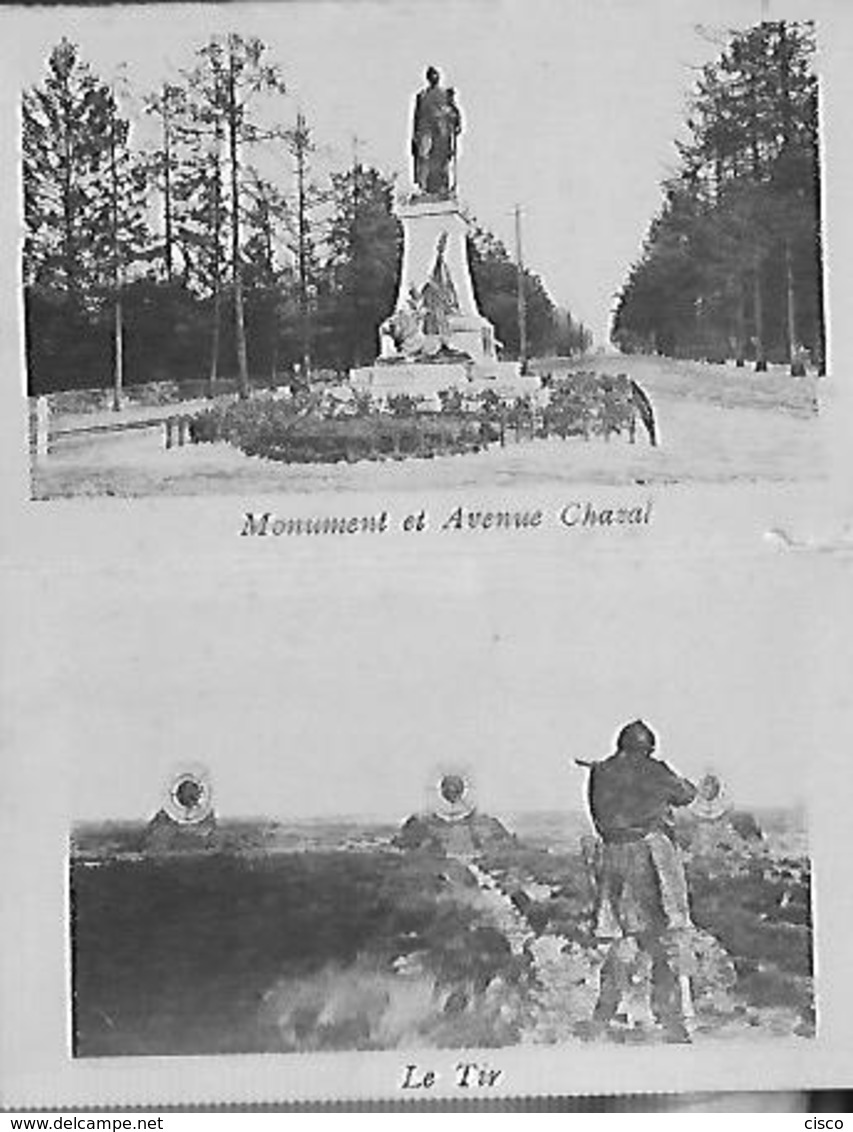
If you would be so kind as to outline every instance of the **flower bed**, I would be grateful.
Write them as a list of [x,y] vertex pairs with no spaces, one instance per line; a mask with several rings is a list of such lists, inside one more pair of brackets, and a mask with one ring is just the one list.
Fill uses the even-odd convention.
[[210,409],[196,416],[190,426],[191,437],[195,443],[225,439],[247,454],[288,463],[328,463],[438,456],[478,451],[488,443],[478,420],[462,416],[388,413],[366,411],[356,403],[350,415],[324,415],[314,406],[297,401],[276,401],[267,399],[240,403]]
[[605,436],[627,429],[633,437],[636,407],[631,383],[625,374],[612,377],[579,371],[554,381],[543,381],[543,389],[520,396],[506,396],[491,388],[477,393],[455,389],[442,390],[437,399],[438,406],[414,395],[400,394],[376,402],[367,390],[307,390],[294,397],[259,396],[246,401],[216,405],[194,416],[189,432],[194,443],[225,440],[248,454],[287,463],[327,463],[427,457],[475,452],[513,436],[516,441],[554,436]]

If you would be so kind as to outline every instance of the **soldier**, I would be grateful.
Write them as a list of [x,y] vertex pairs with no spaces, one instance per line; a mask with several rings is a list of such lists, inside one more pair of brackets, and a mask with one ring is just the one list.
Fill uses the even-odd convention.
[[642,720],[636,720],[620,730],[615,754],[591,766],[588,796],[593,824],[602,842],[597,882],[596,935],[612,941],[601,971],[600,992],[588,1034],[603,1034],[615,1017],[621,1000],[630,988],[632,972],[643,967],[651,974],[651,1010],[667,1041],[689,1041],[690,1002],[688,945],[691,923],[684,867],[673,837],[672,807],[688,805],[696,797],[696,788],[663,762],[652,757],[656,746],[655,734]]

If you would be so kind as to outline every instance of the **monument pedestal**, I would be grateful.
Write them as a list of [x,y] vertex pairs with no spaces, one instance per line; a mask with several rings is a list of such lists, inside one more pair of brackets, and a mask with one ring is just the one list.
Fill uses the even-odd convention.
[[[467,245],[469,226],[456,198],[438,199],[422,196],[400,205],[397,212],[404,229],[404,249],[395,315],[406,314],[412,310],[412,297],[422,295],[426,285],[440,274],[452,290],[453,308],[447,311],[447,327],[442,337],[447,347],[468,354],[472,361],[497,360],[497,347],[492,324],[479,312],[470,273]],[[381,357],[388,358],[399,353],[392,336],[381,331]],[[425,344],[427,350],[439,348],[442,343],[438,341]],[[422,332],[428,340],[430,336],[428,329]]]
[[455,197],[437,197],[422,193],[397,206],[404,233],[404,246],[398,294],[394,312],[380,328],[380,356],[375,364],[351,370],[350,381],[356,388],[368,390],[381,400],[400,394],[433,398],[443,389],[458,388],[474,393],[486,388],[519,393],[538,387],[538,379],[522,377],[518,363],[500,361],[493,325],[479,311],[470,272],[467,243],[469,225]]
[[398,363],[381,363],[352,370],[350,374],[350,382],[357,389],[367,391],[379,402],[384,402],[389,397],[403,394],[435,400],[440,391],[452,388],[465,388],[470,384],[468,375],[471,363],[463,362],[442,363],[425,361],[402,361]]
[[378,362],[372,366],[360,367],[350,372],[350,382],[353,387],[370,393],[380,403],[386,401],[388,397],[404,394],[433,401],[438,406],[438,392],[449,389],[457,389],[474,395],[490,389],[499,395],[509,397],[538,392],[542,386],[537,376],[521,374],[519,363],[498,361],[477,363],[472,361],[455,362],[403,361],[396,362]]

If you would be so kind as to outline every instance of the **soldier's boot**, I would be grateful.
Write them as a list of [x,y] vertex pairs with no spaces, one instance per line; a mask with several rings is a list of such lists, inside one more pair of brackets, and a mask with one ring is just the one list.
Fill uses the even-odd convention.
[[661,1034],[665,1041],[676,1043],[690,1043],[692,1039],[691,1025],[692,1021],[692,1007],[689,1001],[689,979],[681,980],[666,955],[660,953],[653,955],[652,974],[652,1010],[661,1029]]
[[626,953],[626,941],[618,940],[610,945],[599,975],[599,994],[593,1014],[590,1020],[580,1023],[575,1027],[576,1034],[586,1040],[592,1040],[605,1036],[615,1018],[621,1003],[630,986],[631,963]]

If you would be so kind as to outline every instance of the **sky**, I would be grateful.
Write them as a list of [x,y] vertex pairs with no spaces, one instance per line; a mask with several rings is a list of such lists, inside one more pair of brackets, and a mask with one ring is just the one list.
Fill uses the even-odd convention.
[[464,121],[459,160],[459,195],[476,219],[514,247],[513,209],[522,206],[524,261],[542,277],[554,301],[569,308],[604,342],[613,302],[660,201],[660,181],[677,166],[674,138],[683,135],[686,101],[700,67],[720,51],[696,26],[711,31],[746,26],[778,7],[782,0],[596,0],[441,0],[428,4],[397,0],[322,0],[312,3],[282,1],[260,4],[107,6],[81,10],[55,8],[1,14],[13,23],[16,50],[9,62],[22,86],[40,82],[48,52],[64,33],[79,44],[83,55],[105,79],[123,63],[137,91],[149,90],[191,63],[193,51],[211,34],[232,31],[260,36],[283,69],[291,93],[276,106],[276,115],[291,123],[301,107],[321,144],[317,169],[342,168],[352,160],[354,137],[362,160],[401,174],[400,187],[410,187],[408,148],[412,101],[428,64],[437,65],[446,84],[455,86]]
[[613,559],[605,571],[560,556],[502,553],[486,564],[460,553],[407,554],[387,546],[381,564],[349,548],[345,574],[311,555],[300,575],[288,570],[284,547],[266,569],[239,572],[203,567],[102,571],[95,586],[85,571],[28,580],[29,593],[17,605],[28,629],[26,655],[6,679],[13,695],[20,681],[26,698],[14,703],[15,747],[38,754],[18,761],[40,784],[70,775],[68,820],[147,819],[155,812],[173,775],[188,765],[208,767],[219,814],[283,819],[352,814],[395,820],[435,803],[435,783],[448,770],[469,775],[480,807],[497,814],[583,808],[586,775],[572,760],[606,758],[620,725],[641,716],[658,732],[660,756],[693,779],[711,768],[723,776],[735,803],[762,806],[805,802],[812,778],[821,693],[827,676],[826,636],[812,570],[772,559],[650,557]]

